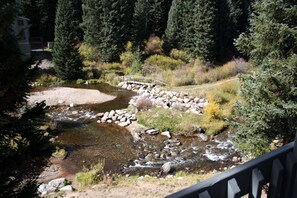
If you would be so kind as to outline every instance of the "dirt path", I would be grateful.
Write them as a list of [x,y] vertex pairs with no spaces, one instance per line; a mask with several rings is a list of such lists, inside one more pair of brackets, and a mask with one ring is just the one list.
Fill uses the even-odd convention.
[[45,100],[47,105],[49,106],[58,105],[66,105],[75,104],[73,105],[90,104],[101,103],[105,102],[110,101],[116,98],[115,96],[108,95],[100,92],[100,91],[93,89],[84,89],[72,88],[64,87],[60,87],[58,88],[54,88],[47,90],[39,92],[33,92],[29,95],[28,100],[29,104],[35,104],[36,102],[40,102],[44,100]]
[[208,174],[201,175],[195,174],[188,174],[180,176],[174,176],[170,175],[164,178],[156,178],[148,176],[140,177],[134,177],[136,176],[128,177],[124,176],[117,180],[117,184],[113,185],[100,184],[73,192],[69,192],[61,196],[68,198],[98,198],[96,197],[105,198],[119,198],[123,197],[136,198],[147,198],[152,197],[156,198],[160,197],[164,197],[178,191],[188,187],[197,183],[197,181],[201,181],[213,176],[213,172]]

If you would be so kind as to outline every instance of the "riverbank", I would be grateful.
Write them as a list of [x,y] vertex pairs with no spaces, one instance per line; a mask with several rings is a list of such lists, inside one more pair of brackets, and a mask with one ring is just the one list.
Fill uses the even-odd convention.
[[195,174],[191,174],[183,172],[179,172],[175,175],[168,175],[163,178],[152,177],[147,175],[143,176],[121,176],[117,178],[111,183],[106,183],[102,182],[98,184],[84,189],[80,187],[77,191],[71,192],[66,192],[60,195],[61,197],[70,198],[78,198],[82,197],[95,198],[99,197],[104,198],[115,198],[122,197],[137,198],[160,197],[164,197],[197,183],[198,181],[202,181],[213,176],[218,173]]
[[37,92],[33,92],[29,95],[28,99],[28,103],[30,104],[34,104],[37,102],[45,101],[45,102],[47,106],[66,105],[72,105],[93,104],[102,103],[110,101],[115,99],[117,97],[109,95],[108,95],[101,92],[99,90],[87,89],[70,88],[66,87],[57,87],[59,88],[54,88],[43,91]]

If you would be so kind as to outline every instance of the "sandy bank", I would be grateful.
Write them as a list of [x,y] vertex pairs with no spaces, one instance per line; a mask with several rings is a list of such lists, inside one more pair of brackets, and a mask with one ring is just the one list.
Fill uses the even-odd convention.
[[33,92],[29,95],[28,100],[29,104],[33,104],[45,100],[47,105],[49,106],[58,105],[68,105],[72,104],[72,103],[77,105],[88,104],[104,103],[105,102],[110,101],[116,98],[115,96],[108,95],[100,92],[100,91],[92,89],[82,89],[74,88],[62,87],[58,87],[60,88],[55,88],[39,92]]

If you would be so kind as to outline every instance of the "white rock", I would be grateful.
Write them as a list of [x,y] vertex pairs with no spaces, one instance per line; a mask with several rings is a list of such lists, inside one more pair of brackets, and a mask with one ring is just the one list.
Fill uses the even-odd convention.
[[42,184],[37,188],[39,189],[37,189],[40,194],[44,193],[45,191],[47,194],[47,184]]
[[118,125],[122,127],[125,127],[129,125],[127,122],[120,122]]
[[145,131],[146,134],[155,135],[159,133],[159,131],[155,129],[149,129]]
[[165,162],[167,163],[163,164],[161,168],[163,173],[168,174],[170,172],[171,168],[171,163],[169,162]]
[[57,189],[58,188],[64,187],[66,182],[66,179],[64,178],[59,178],[57,179],[51,180],[48,184],[48,186],[53,187]]
[[76,105],[74,103],[70,103],[69,105],[70,107],[74,107]]
[[161,135],[166,136],[169,138],[171,138],[170,132],[169,131],[165,131],[161,133]]
[[112,123],[112,120],[107,120],[107,123]]
[[68,186],[65,186],[59,189],[61,191],[73,191],[73,189],[71,185],[66,185]]

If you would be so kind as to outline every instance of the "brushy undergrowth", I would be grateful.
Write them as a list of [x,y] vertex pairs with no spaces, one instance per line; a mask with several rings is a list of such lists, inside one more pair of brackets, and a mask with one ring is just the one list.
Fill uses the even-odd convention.
[[177,67],[183,65],[181,64],[185,64],[180,60],[178,60],[168,57],[169,56],[157,55],[152,55],[144,61],[144,64],[150,65],[154,65],[159,67],[160,69],[164,71],[169,70],[173,70],[177,68]]
[[150,127],[158,129],[162,131],[169,131],[176,134],[183,135],[193,135],[195,132],[195,126],[201,126],[204,131],[209,135],[213,135],[218,133],[227,127],[227,123],[221,121],[217,119],[209,119],[209,117],[205,115],[200,115],[189,113],[181,112],[177,110],[171,109],[157,108],[153,108],[148,111],[142,111],[137,114],[139,123],[147,127]]
[[103,171],[105,164],[105,160],[103,159],[104,160],[99,160],[99,162],[95,165],[89,169],[84,168],[84,170],[83,171],[76,174],[76,179],[82,187],[84,187],[93,184],[98,183],[101,179]]
[[[246,62],[242,59],[236,59],[227,63],[222,66],[215,67],[208,64],[202,62],[197,58],[194,62],[186,64],[177,64],[173,67],[165,66],[171,68],[166,70],[162,69],[158,70],[154,69],[151,69],[151,72],[145,72],[148,74],[162,80],[166,82],[173,87],[177,86],[194,85],[198,85],[202,84],[215,82],[235,76],[240,73],[245,73],[251,70],[251,66]],[[157,65],[159,69],[163,67],[158,66],[162,65],[160,59],[165,60],[164,56],[160,56],[156,57],[149,57],[145,62],[145,64],[149,64],[150,67]],[[154,63],[158,62],[160,65]]]
[[[179,108],[169,109],[157,108],[153,108],[147,111],[143,111],[138,113],[138,121],[142,124],[147,127],[152,127],[158,129],[162,131],[168,130],[173,133],[179,134],[190,135],[194,132],[195,126],[199,126],[209,135],[215,135],[219,133],[229,126],[229,124],[227,120],[232,118],[233,108],[236,101],[240,99],[237,95],[239,84],[237,80],[236,81],[224,82],[218,85],[212,86],[202,90],[197,88],[197,90],[193,89],[193,93],[197,91],[196,96],[205,97],[209,100],[209,105],[205,107],[203,115],[198,115],[190,113],[181,112]],[[181,88],[180,91],[184,91]]]

